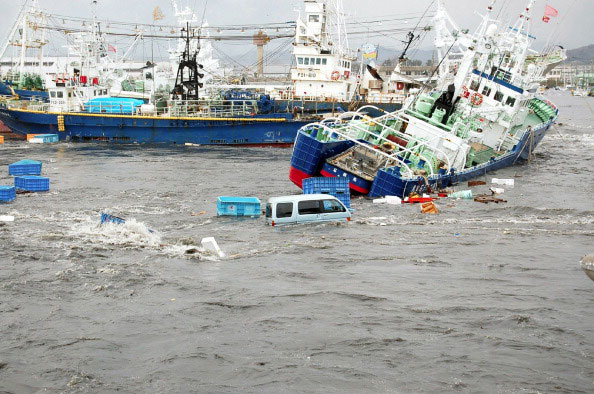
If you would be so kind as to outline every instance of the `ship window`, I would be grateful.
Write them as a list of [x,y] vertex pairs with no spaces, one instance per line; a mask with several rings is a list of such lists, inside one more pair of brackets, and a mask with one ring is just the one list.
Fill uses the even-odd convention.
[[480,83],[478,81],[474,80],[471,82],[470,89],[470,90],[477,91],[480,85]]
[[298,60],[298,64],[302,65],[304,62],[304,61],[302,57],[298,57],[297,60]]
[[513,107],[515,105],[516,99],[512,97],[508,97],[506,101],[506,105]]
[[70,92],[68,92],[68,97],[71,98],[72,98],[72,93]]
[[51,97],[54,98],[56,97],[56,92],[55,91],[51,91],[50,94]]
[[292,216],[293,208],[293,203],[278,203],[276,206],[276,217],[279,218],[285,218],[290,217]]
[[313,201],[300,201],[298,204],[298,210],[300,215],[305,215],[318,214],[322,213],[319,200],[315,200]]
[[305,58],[304,61],[305,59],[305,63],[303,64],[308,65],[309,65],[309,58]]
[[485,97],[489,97],[491,93],[491,88],[487,86],[485,86],[482,92],[482,93]]
[[323,212],[326,213],[341,212],[345,212],[345,208],[338,201],[334,200],[323,200]]
[[311,65],[315,65],[315,58],[310,58],[310,63]]
[[500,102],[504,101],[503,100],[504,95],[500,92],[499,91],[495,93],[494,98],[496,101]]
[[64,96],[62,91],[58,91],[57,93],[56,91],[57,97],[58,98],[63,98]]
[[320,65],[321,63],[321,59],[320,58],[316,58],[316,65]]
[[318,23],[319,21],[319,15],[310,15],[309,18],[309,22],[313,22]]
[[327,59],[325,58],[323,59],[322,60],[322,65],[326,65],[327,63]]

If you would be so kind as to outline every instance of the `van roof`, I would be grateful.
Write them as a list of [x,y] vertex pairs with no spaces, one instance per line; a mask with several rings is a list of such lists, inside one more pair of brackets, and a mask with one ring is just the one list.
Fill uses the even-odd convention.
[[268,200],[268,203],[289,202],[297,202],[309,200],[318,200],[322,199],[331,200],[335,200],[340,201],[335,197],[328,194],[303,194],[299,195],[291,195],[285,196],[273,197]]

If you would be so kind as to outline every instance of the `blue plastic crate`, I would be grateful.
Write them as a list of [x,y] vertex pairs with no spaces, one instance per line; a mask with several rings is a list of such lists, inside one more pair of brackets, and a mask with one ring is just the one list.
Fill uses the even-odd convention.
[[22,160],[17,162],[16,162],[9,165],[9,175],[16,175],[14,176],[23,175],[41,175],[42,164],[40,161],[28,160]]
[[116,224],[124,224],[126,220],[106,213],[102,213],[101,216],[101,224],[103,224],[109,222]]
[[30,142],[35,143],[55,143],[59,141],[59,136],[56,134],[39,134],[30,140]]
[[0,202],[10,202],[16,199],[16,188],[13,186],[0,186]]
[[242,216],[259,217],[261,213],[261,203],[259,199],[255,197],[235,197],[223,196],[217,198],[217,216]]
[[49,178],[38,176],[20,176],[14,178],[16,188],[28,191],[35,192],[49,191],[50,187],[50,182]]
[[328,194],[333,196],[340,200],[346,207],[350,209],[350,190],[348,177],[313,177],[311,178],[307,178],[303,180],[303,194]]

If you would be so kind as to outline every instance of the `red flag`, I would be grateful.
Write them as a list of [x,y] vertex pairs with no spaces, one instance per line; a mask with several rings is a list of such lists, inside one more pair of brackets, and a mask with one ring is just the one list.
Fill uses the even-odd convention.
[[551,17],[557,17],[559,13],[558,12],[556,9],[548,5],[546,5],[546,6],[543,18],[542,17],[543,22],[547,23],[549,22]]
[[558,12],[556,9],[548,5],[547,5],[545,9],[545,11],[544,15],[546,16],[553,17],[557,17],[559,13]]
[[117,51],[115,47],[110,44],[108,44],[108,51],[115,53],[117,53]]

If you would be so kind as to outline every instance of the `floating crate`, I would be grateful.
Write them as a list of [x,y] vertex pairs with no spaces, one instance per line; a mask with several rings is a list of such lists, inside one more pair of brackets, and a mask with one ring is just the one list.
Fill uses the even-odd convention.
[[261,203],[259,199],[255,197],[232,197],[225,196],[221,197],[218,197],[217,204],[217,216],[241,216],[260,217]]
[[16,162],[9,165],[9,175],[13,175],[17,176],[24,175],[41,175],[42,164],[40,161],[28,160],[22,160],[17,162]]
[[16,188],[13,186],[0,186],[0,202],[10,202],[16,199]]
[[102,213],[101,216],[101,224],[103,224],[109,222],[116,224],[124,224],[126,220],[106,213]]
[[303,180],[303,194],[328,194],[333,196],[340,200],[346,207],[350,209],[350,190],[348,177],[313,177],[311,178],[307,178]]
[[14,178],[15,182],[15,187],[26,191],[35,192],[49,191],[50,187],[50,182],[49,178],[38,176],[19,176]]
[[4,144],[4,136],[0,135],[0,144]]
[[28,141],[31,143],[57,143],[59,140],[59,136],[56,134],[39,134],[41,135],[37,135]]

